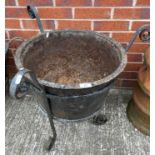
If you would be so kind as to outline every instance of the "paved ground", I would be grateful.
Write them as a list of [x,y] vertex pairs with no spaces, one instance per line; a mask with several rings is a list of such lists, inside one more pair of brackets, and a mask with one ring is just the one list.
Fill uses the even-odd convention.
[[102,111],[108,118],[108,122],[104,125],[100,126],[96,126],[87,121],[79,123],[63,123],[56,121],[55,122],[58,137],[55,145],[53,149],[50,153],[45,150],[43,146],[46,141],[51,133],[48,119],[44,113],[40,109],[37,103],[39,100],[38,96],[28,97],[23,100],[14,100],[7,96],[6,97],[6,155],[149,155],[149,137],[144,135],[135,129],[132,125],[128,120],[126,114],[126,107],[128,102],[131,97],[131,91],[112,90],[109,94],[104,105],[103,106]]

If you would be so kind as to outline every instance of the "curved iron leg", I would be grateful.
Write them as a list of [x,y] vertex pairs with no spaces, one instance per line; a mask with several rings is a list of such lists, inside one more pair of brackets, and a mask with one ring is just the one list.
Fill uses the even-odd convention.
[[37,93],[42,96],[43,100],[42,106],[45,110],[47,112],[51,128],[53,132],[53,137],[50,137],[51,139],[50,143],[48,147],[48,151],[49,149],[50,151],[55,143],[57,135],[56,132],[53,120],[52,106],[50,110],[50,108],[46,94],[44,90],[40,85],[36,78],[34,73],[29,70],[25,69],[26,68],[21,68],[19,71],[13,78],[10,85],[10,94],[13,98],[18,99],[25,97],[25,95],[27,95],[30,89],[31,90],[34,92],[38,92]]

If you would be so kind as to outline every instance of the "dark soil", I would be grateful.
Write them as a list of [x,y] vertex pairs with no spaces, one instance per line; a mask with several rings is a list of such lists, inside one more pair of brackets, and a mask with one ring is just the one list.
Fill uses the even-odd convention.
[[116,69],[119,64],[118,58],[115,53],[111,51],[111,45],[107,45],[105,49],[104,43],[103,45],[99,42],[90,37],[86,38],[78,38],[76,35],[75,37],[63,38],[62,37],[58,38],[51,38],[48,40],[44,40],[39,43],[34,45],[30,47],[24,59],[24,66],[29,69],[35,72],[38,77],[45,80],[57,83],[66,84],[80,83],[97,81],[112,73]]
[[70,83],[75,83],[90,82],[98,80],[110,74],[115,69],[115,65],[106,54],[102,54],[100,57],[96,52],[89,53],[84,51],[80,52],[74,51],[57,51],[55,52],[49,52],[52,54],[48,55],[39,56],[40,60],[37,65],[35,64],[37,76],[42,79],[49,81],[51,81],[57,83],[69,84]]

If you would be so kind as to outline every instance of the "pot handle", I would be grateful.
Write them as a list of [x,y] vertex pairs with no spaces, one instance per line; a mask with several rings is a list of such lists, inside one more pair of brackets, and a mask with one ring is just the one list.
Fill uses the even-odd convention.
[[43,101],[40,103],[42,109],[46,111],[48,116],[51,128],[53,132],[53,136],[51,137],[50,135],[49,143],[47,147],[45,147],[49,150],[51,150],[51,149],[55,143],[57,135],[56,132],[53,120],[53,115],[52,108],[50,108],[46,94],[44,90],[40,85],[36,78],[35,74],[31,71],[27,69],[23,68],[21,68],[18,72],[13,78],[11,82],[9,90],[11,97],[12,97],[16,99],[20,99],[26,96],[29,92],[30,91],[32,91],[37,93],[41,96]]
[[38,12],[37,10],[34,6],[30,5],[27,5],[27,11],[30,17],[30,18],[35,19],[35,17],[40,31],[42,33],[44,33],[44,31],[42,23],[40,19],[40,15],[39,17]]
[[24,79],[24,76],[27,72],[28,74],[28,71],[20,69],[17,74],[13,77],[11,82],[10,84],[9,93],[11,97],[15,99],[19,99],[24,98],[28,91],[29,91],[27,86],[24,84],[26,84],[23,79]]
[[138,28],[134,34],[133,35],[126,49],[126,53],[132,45],[135,40],[138,34],[140,39],[140,40],[144,42],[149,42],[150,40],[150,24],[146,24]]

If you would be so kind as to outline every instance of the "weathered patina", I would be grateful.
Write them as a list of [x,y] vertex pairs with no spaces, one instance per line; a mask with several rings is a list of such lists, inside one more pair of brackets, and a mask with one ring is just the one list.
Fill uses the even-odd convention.
[[90,116],[94,113],[98,111],[102,106],[106,95],[114,80],[124,69],[127,62],[127,58],[125,50],[120,44],[105,35],[101,35],[97,33],[92,31],[70,30],[57,30],[41,34],[23,43],[18,49],[16,53],[15,60],[18,69],[22,68],[26,68],[30,70],[35,73],[37,77],[39,82],[45,89],[49,99],[49,103],[50,103],[53,109],[53,113],[55,116],[63,119],[76,120],[82,119]]

